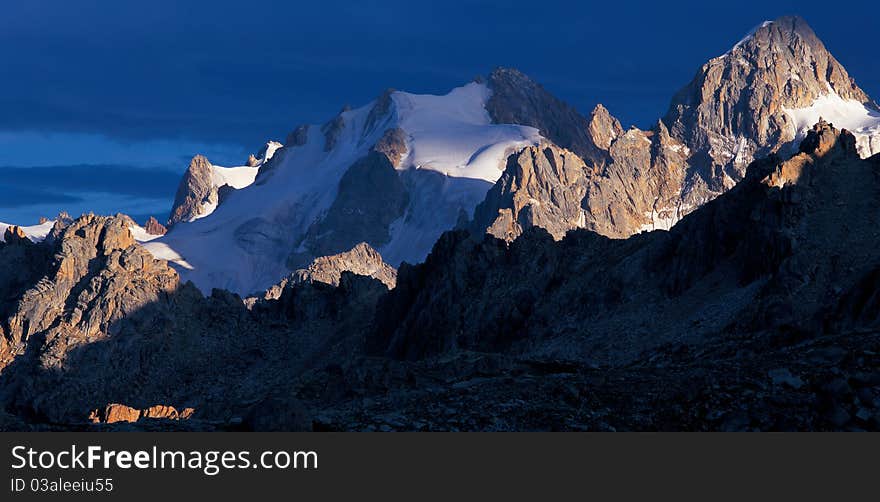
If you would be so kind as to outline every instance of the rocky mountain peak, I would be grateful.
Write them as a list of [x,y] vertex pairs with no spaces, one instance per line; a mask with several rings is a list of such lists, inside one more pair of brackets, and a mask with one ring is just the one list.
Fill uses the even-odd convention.
[[831,124],[821,119],[808,133],[806,137],[801,143],[799,148],[800,152],[810,154],[817,156],[824,156],[830,154],[835,148],[842,156],[854,157],[858,156],[854,136],[847,130],[838,130]]
[[[851,109],[858,115],[872,115],[877,107],[829,51],[801,17],[783,17],[763,23],[726,53],[710,60],[700,68],[693,80],[675,95],[663,121],[673,137],[687,146],[692,154],[688,160],[692,168],[682,197],[688,205],[696,206],[733,186],[745,173],[745,169],[753,159],[784,149],[794,150],[798,139],[824,114],[843,114],[836,121],[853,121]],[[872,144],[868,141],[865,148],[869,152]],[[851,127],[846,122],[839,127]],[[864,126],[863,120],[859,119],[859,126]]]
[[542,145],[526,148],[508,158],[506,168],[500,179],[488,192],[484,201],[475,208],[471,231],[477,235],[487,233],[509,242],[515,240],[529,227],[539,227],[545,229],[557,240],[562,239],[569,230],[585,227],[584,212],[580,207],[588,189],[589,170],[581,158],[572,152],[553,145]]
[[144,228],[147,233],[151,235],[164,235],[167,231],[166,227],[159,222],[156,218],[151,216],[145,223]]
[[192,159],[179,185],[167,225],[170,227],[181,221],[188,221],[199,215],[202,204],[216,203],[216,191],[213,186],[212,165],[204,155],[196,155]]
[[[597,126],[604,122],[599,119],[592,129],[590,122],[573,107],[555,97],[540,85],[516,69],[499,67],[488,76],[487,84],[493,93],[485,106],[493,122],[525,125],[537,128],[543,136],[559,146],[572,151],[588,162],[594,165],[604,164],[607,160],[606,152],[597,143],[596,136],[604,144],[607,138],[615,134],[613,130],[605,130]],[[607,120],[603,124],[613,128],[613,121]]]
[[600,103],[596,105],[591,114],[588,131],[594,142],[598,147],[604,150],[608,150],[615,139],[624,133],[624,131],[619,121]]
[[753,66],[765,71],[775,71],[778,77],[785,77],[784,72],[790,72],[789,79],[782,82],[789,85],[783,87],[784,92],[780,96],[781,104],[788,106],[809,105],[802,98],[814,98],[826,93],[829,87],[841,97],[845,99],[852,99],[867,104],[873,103],[865,92],[861,90],[839,62],[834,58],[804,19],[797,16],[787,16],[764,23],[722,57],[729,59],[744,58]]

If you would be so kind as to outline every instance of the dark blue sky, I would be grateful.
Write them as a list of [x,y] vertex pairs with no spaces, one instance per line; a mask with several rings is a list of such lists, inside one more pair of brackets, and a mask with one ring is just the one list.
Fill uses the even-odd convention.
[[29,0],[5,3],[0,10],[0,58],[4,68],[0,90],[0,166],[45,166],[96,163],[184,169],[191,154],[205,153],[218,164],[237,164],[269,138],[281,140],[297,123],[324,122],[345,104],[363,105],[388,86],[413,92],[443,93],[499,65],[520,68],[558,96],[585,112],[601,101],[626,125],[647,126],[664,113],[673,93],[690,80],[703,62],[726,51],[757,23],[786,14],[801,14],[869,95],[880,97],[880,66],[877,55],[877,10],[875,2],[780,1],[674,2],[604,1],[600,2],[552,1],[370,1],[152,0],[148,2]]
[[307,2],[153,0],[149,2],[32,0],[5,3],[0,21],[0,59],[6,68],[0,83],[0,129],[9,130],[96,132],[123,138],[184,138],[215,142],[234,142],[256,148],[267,137],[280,138],[297,123],[324,121],[344,104],[365,104],[387,86],[414,92],[443,92],[499,65],[516,66],[585,112],[601,101],[626,124],[647,125],[663,113],[673,92],[688,81],[704,61],[725,51],[756,23],[788,13],[801,14],[867,91],[880,96],[880,64],[877,57],[877,5],[847,1],[833,8],[826,2],[672,2],[444,1],[440,2],[327,0]]

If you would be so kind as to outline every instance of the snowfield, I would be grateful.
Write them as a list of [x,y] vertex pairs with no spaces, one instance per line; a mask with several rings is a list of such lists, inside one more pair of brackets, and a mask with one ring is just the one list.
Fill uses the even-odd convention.
[[[253,184],[261,166],[272,158],[277,150],[283,146],[282,144],[274,141],[270,141],[266,144],[264,156],[253,166],[246,166],[226,167],[211,164],[212,184],[215,189],[228,185],[236,189],[241,189]],[[201,204],[198,214],[189,221],[203,218],[213,213],[217,206],[216,202]]]
[[880,152],[880,111],[875,110],[855,100],[846,100],[841,97],[829,87],[828,93],[816,99],[810,107],[783,110],[792,120],[797,133],[797,143],[801,140],[809,129],[818,122],[820,118],[838,128],[845,128],[856,136],[858,152],[863,159]]
[[259,168],[226,168],[214,171],[224,182],[239,188],[209,214],[191,222],[178,224],[165,236],[145,242],[144,246],[156,256],[175,263],[183,281],[190,280],[206,294],[213,288],[224,288],[244,295],[263,291],[290,273],[288,261],[292,252],[303,251],[303,240],[310,226],[321,219],[335,199],[340,178],[355,161],[367,155],[387,129],[398,127],[405,132],[407,152],[397,169],[409,193],[409,204],[403,217],[391,224],[391,239],[378,249],[386,261],[396,267],[403,261],[416,262],[423,260],[443,231],[453,228],[462,216],[471,217],[474,209],[503,171],[505,158],[516,150],[543,141],[536,129],[520,125],[492,124],[484,105],[492,92],[483,84],[471,83],[442,96],[393,92],[388,112],[370,125],[367,120],[376,102],[340,114],[343,124],[332,149],[326,151],[321,125],[309,126],[305,145],[283,149],[283,157],[265,176],[253,182]]

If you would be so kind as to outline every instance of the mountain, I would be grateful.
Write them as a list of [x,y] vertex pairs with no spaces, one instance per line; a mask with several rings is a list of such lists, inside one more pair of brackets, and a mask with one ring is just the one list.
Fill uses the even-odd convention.
[[[502,72],[504,82],[514,82],[517,88],[530,89],[530,93],[507,93],[502,101],[522,104],[508,106],[519,112],[500,115],[503,119],[522,121],[538,127],[547,138],[578,155],[585,162],[581,169],[543,169],[540,162],[533,168],[522,162],[510,164],[476,215],[470,230],[488,229],[495,235],[519,236],[523,228],[534,225],[547,229],[558,239],[566,229],[586,228],[610,237],[624,238],[643,231],[667,230],[687,214],[735,185],[744,176],[746,166],[755,158],[778,152],[789,153],[821,117],[855,134],[859,155],[867,157],[880,149],[880,112],[874,102],[862,91],[801,18],[785,17],[761,24],[725,54],[712,59],[700,68],[693,80],[673,97],[668,113],[649,130],[623,129],[603,106],[596,106],[589,120],[553,100],[517,72]],[[552,167],[559,152],[546,156]],[[580,200],[583,214],[578,214],[574,201]],[[566,135],[554,132],[560,129],[570,132]],[[554,110],[541,114],[536,109]]]
[[314,275],[324,269],[334,276],[343,261],[377,258],[366,246],[310,270],[311,278],[284,283],[275,298],[246,300],[221,289],[206,297],[133,239],[128,218],[85,216],[71,223],[58,223],[42,242],[14,238],[0,246],[1,273],[16,275],[1,282],[0,399],[8,415],[0,415],[0,428],[119,428],[197,430],[521,430],[532,429],[593,430],[802,430],[877,428],[880,424],[878,274],[880,270],[880,156],[860,159],[855,135],[819,122],[790,158],[774,155],[752,162],[740,184],[690,214],[671,230],[614,240],[580,228],[558,240],[539,227],[528,228],[509,244],[488,234],[478,241],[463,230],[444,232],[422,265],[401,265],[394,290],[375,279],[342,271],[335,287]]
[[787,17],[762,24],[725,54],[706,62],[693,80],[673,97],[668,113],[649,130],[624,129],[605,107],[598,104],[587,118],[517,70],[502,67],[441,97],[388,90],[361,109],[345,109],[323,125],[301,125],[286,137],[286,147],[272,141],[242,167],[222,168],[197,155],[180,183],[169,223],[172,231],[145,246],[157,257],[170,260],[182,276],[206,292],[218,286],[241,294],[257,294],[316,258],[344,252],[365,241],[392,266],[421,262],[443,231],[457,227],[512,240],[530,226],[543,227],[560,240],[569,229],[585,228],[616,239],[647,231],[670,228],[688,213],[734,186],[754,157],[790,149],[821,116],[854,132],[861,155],[870,155],[880,138],[880,112],[801,18]]
[[751,163],[745,180],[724,195],[694,211],[668,232],[652,232],[625,239],[612,239],[584,230],[569,231],[559,242],[543,228],[530,228],[508,246],[490,237],[477,242],[462,231],[444,234],[424,264],[400,267],[396,288],[382,302],[376,334],[391,355],[407,358],[421,358],[456,349],[538,351],[563,359],[587,359],[603,363],[618,362],[665,343],[699,343],[728,329],[770,329],[782,326],[814,332],[821,331],[826,308],[880,264],[880,256],[875,248],[880,211],[875,203],[880,193],[880,156],[860,160],[854,135],[823,122],[815,126],[801,144],[801,152],[786,160],[773,156]]
[[389,90],[363,108],[344,110],[324,125],[300,126],[267,162],[257,168],[253,183],[242,190],[228,191],[220,202],[218,182],[205,159],[195,159],[181,184],[175,208],[186,216],[175,223],[168,234],[146,245],[155,256],[173,261],[184,280],[191,280],[205,291],[218,287],[245,294],[264,290],[294,270],[305,266],[317,257],[346,251],[365,240],[391,265],[421,261],[442,232],[467,219],[501,173],[506,156],[520,148],[543,141],[535,127],[494,123],[486,109],[492,93],[486,83],[473,82],[442,96],[419,95]]
[[694,174],[687,179],[688,189],[682,198],[693,205],[715,193],[728,189],[743,176],[745,168],[755,156],[763,156],[792,144],[821,118],[852,131],[857,136],[859,153],[866,157],[880,150],[880,109],[855,82],[843,67],[829,52],[805,21],[798,17],[783,17],[776,20],[764,22],[726,53],[707,62],[688,85],[676,94],[664,119],[672,135],[690,148]]
[[0,429],[367,430],[837,430],[880,429],[880,154],[872,154],[874,105],[799,18],[784,18],[761,25],[723,56],[712,59],[674,99],[667,115],[648,130],[626,129],[601,104],[585,117],[516,70],[500,68],[441,97],[387,90],[365,107],[343,110],[325,124],[297,126],[281,145],[271,141],[242,166],[225,169],[197,155],[181,180],[167,234],[154,219],[144,229],[125,215],[59,217],[35,227],[0,226]]
[[[880,111],[800,17],[786,17],[762,23],[726,53],[703,64],[692,81],[673,97],[667,114],[648,130],[625,129],[601,103],[586,117],[516,69],[500,68],[441,97],[386,90],[374,101],[356,110],[346,109],[322,125],[299,125],[285,138],[285,146],[271,140],[241,167],[217,167],[202,155],[194,157],[180,183],[168,222],[169,234],[155,239],[158,227],[137,236],[157,258],[169,260],[185,280],[191,280],[206,293],[216,286],[242,294],[257,294],[319,257],[342,253],[365,241],[392,266],[421,262],[443,230],[459,227],[512,240],[530,226],[545,228],[557,239],[572,229],[583,228],[617,239],[646,231],[670,229],[682,217],[737,184],[751,160],[776,152],[788,153],[820,117],[854,133],[862,157],[877,151],[880,140]],[[36,238],[49,229],[32,229]]]

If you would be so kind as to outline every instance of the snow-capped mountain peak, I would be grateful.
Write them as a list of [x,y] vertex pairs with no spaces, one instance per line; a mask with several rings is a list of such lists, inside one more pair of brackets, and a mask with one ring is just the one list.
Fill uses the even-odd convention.
[[[345,109],[327,123],[299,128],[290,135],[296,144],[266,150],[266,159],[252,167],[212,168],[210,187],[200,187],[196,198],[208,199],[197,217],[179,220],[167,235],[147,242],[146,247],[156,255],[176,263],[183,278],[192,280],[205,292],[217,286],[244,294],[262,290],[317,256],[346,251],[363,240],[377,248],[388,263],[421,262],[441,233],[468,217],[503,170],[505,158],[514,151],[544,140],[534,127],[508,124],[493,124],[485,105],[493,93],[486,84],[473,82],[440,96],[391,91],[361,108]],[[206,171],[206,161],[193,162],[190,171]],[[219,190],[226,183],[237,190]]]

